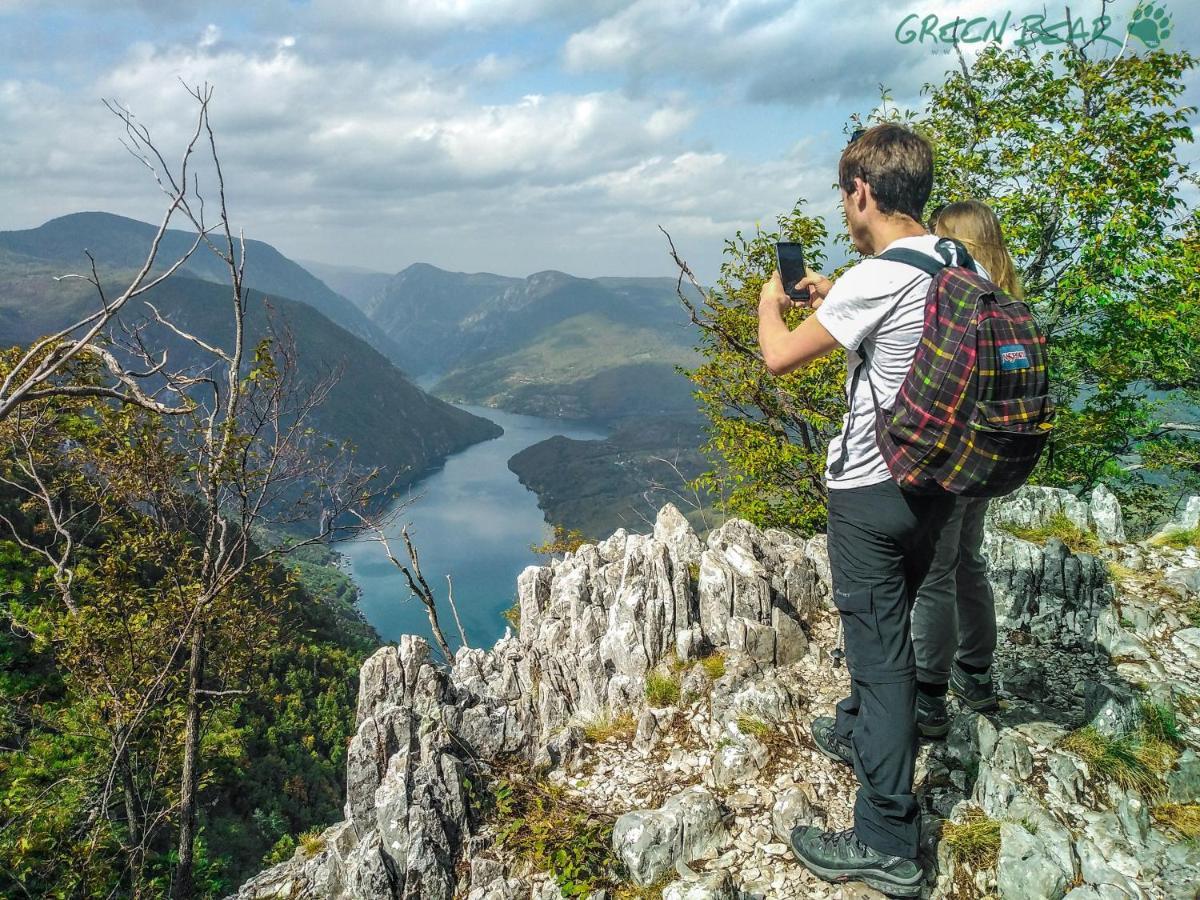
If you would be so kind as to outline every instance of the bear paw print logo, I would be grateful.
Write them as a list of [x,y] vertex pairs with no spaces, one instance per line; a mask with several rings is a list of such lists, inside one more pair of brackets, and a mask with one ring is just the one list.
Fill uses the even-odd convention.
[[1162,6],[1157,6],[1152,3],[1138,6],[1135,10],[1128,26],[1129,33],[1140,40],[1146,47],[1152,50],[1158,48],[1165,39],[1172,33],[1172,18]]

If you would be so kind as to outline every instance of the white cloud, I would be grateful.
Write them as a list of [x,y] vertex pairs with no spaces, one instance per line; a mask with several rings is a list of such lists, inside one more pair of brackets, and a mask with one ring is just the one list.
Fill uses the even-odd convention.
[[[871,3],[793,2],[789,0],[633,0],[624,7],[575,31],[566,41],[562,55],[564,66],[575,72],[618,72],[635,84],[660,76],[707,82],[740,99],[806,106],[836,98],[855,100],[877,96],[879,83],[898,89],[902,98],[915,100],[922,83],[936,80],[958,63],[947,45],[936,46],[931,42],[900,43],[896,32],[907,16],[915,14],[917,33],[926,16],[937,16],[940,25],[962,18],[1010,19],[1009,43],[1017,36],[1022,15],[1045,12],[1049,23],[1066,16],[1061,4],[1056,12],[1038,0],[1016,0],[998,5],[990,0],[957,0],[953,4],[931,5],[921,0],[877,0]],[[1089,22],[1102,11],[1099,0],[1071,4],[1073,16]],[[1128,11],[1111,5],[1108,12],[1120,34],[1132,1]],[[962,47],[969,59],[984,45],[976,42]]]
[[[531,216],[546,224],[546,239],[555,241],[567,232],[561,220],[586,221],[591,211],[574,203],[583,194],[603,202],[605,194],[597,185],[579,189],[599,174],[624,171],[650,156],[684,149],[680,137],[695,115],[680,95],[638,99],[613,91],[533,94],[507,103],[478,104],[457,74],[405,56],[379,61],[321,60],[309,55],[304,42],[265,37],[256,51],[214,39],[208,30],[192,45],[139,44],[81,95],[28,79],[0,85],[0,205],[23,216],[0,227],[28,224],[80,208],[101,208],[147,218],[157,215],[159,200],[143,169],[119,148],[120,125],[91,98],[112,97],[133,111],[173,161],[194,125],[193,105],[180,82],[216,86],[211,112],[233,212],[254,236],[287,244],[304,242],[308,256],[330,256],[329,234],[356,234],[343,245],[365,254],[355,261],[389,267],[383,246],[428,247],[426,236],[465,221],[494,263],[519,259],[496,241],[523,242],[521,221]],[[525,258],[553,259],[553,250],[524,244]],[[493,233],[490,240],[476,228],[485,219]]]
[[[148,27],[92,60],[84,52],[68,78],[60,78],[13,37],[5,47],[26,54],[0,89],[0,227],[24,227],[78,209],[106,209],[151,220],[159,215],[162,201],[143,169],[120,148],[120,124],[100,107],[100,96],[126,102],[174,160],[193,125],[193,109],[179,80],[214,84],[212,116],[235,217],[250,235],[270,241],[291,255],[393,270],[421,259],[457,269],[492,269],[518,275],[553,266],[582,274],[671,272],[657,224],[667,226],[705,279],[715,275],[725,238],[788,209],[802,195],[837,228],[836,194],[830,189],[846,116],[870,107],[880,80],[893,85],[901,102],[950,65],[952,58],[895,42],[894,28],[918,0],[873,4],[802,4],[780,0],[441,0],[431,3],[315,0],[308,6],[263,0],[251,22],[219,16],[220,1],[165,28]],[[953,10],[992,13],[983,0],[962,0]],[[528,43],[506,44],[514,25],[530,29]],[[83,33],[72,46],[90,46]],[[98,9],[101,0],[76,0]]]

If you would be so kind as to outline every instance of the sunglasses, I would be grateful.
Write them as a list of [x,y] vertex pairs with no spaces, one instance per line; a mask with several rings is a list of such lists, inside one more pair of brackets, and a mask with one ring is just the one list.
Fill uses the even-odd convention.
[[847,145],[852,144],[864,135],[868,129],[865,128],[858,128],[853,131]]

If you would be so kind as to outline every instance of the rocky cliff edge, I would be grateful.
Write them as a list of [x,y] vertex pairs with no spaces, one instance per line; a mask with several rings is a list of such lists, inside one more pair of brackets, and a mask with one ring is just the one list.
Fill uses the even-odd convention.
[[[817,753],[807,735],[812,716],[828,714],[849,683],[829,661],[836,630],[824,541],[730,519],[701,542],[675,506],[661,509],[652,534],[617,533],[542,567],[530,566],[518,578],[520,626],[489,649],[460,649],[452,667],[437,664],[424,640],[409,636],[376,652],[361,668],[356,734],[349,745],[344,820],[241,887],[236,898],[425,898],[429,900],[547,900],[564,896],[562,875],[534,868],[497,835],[505,824],[478,797],[500,770],[506,779],[535,780],[611,822],[611,852],[637,896],[687,900],[880,896],[859,885],[826,885],[795,862],[786,846],[786,833],[801,820],[842,828],[851,822],[854,776]],[[1200,816],[1200,554],[1188,541],[1171,540],[1200,521],[1200,497],[1153,541],[1127,544],[1118,503],[1103,487],[1085,500],[1054,489],[1029,487],[992,504],[985,542],[1001,634],[995,670],[1004,708],[988,717],[953,707],[950,738],[921,748],[918,766],[928,898],[1194,898],[1200,895],[1200,853],[1194,829]]]

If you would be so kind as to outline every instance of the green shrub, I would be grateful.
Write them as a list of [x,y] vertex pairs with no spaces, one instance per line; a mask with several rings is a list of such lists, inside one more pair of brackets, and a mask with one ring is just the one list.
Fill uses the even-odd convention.
[[529,863],[535,870],[552,872],[561,891],[569,897],[586,896],[614,888],[620,865],[612,850],[612,832],[616,817],[591,808],[559,786],[520,778],[501,777],[492,785],[491,807],[497,827],[497,844]]

